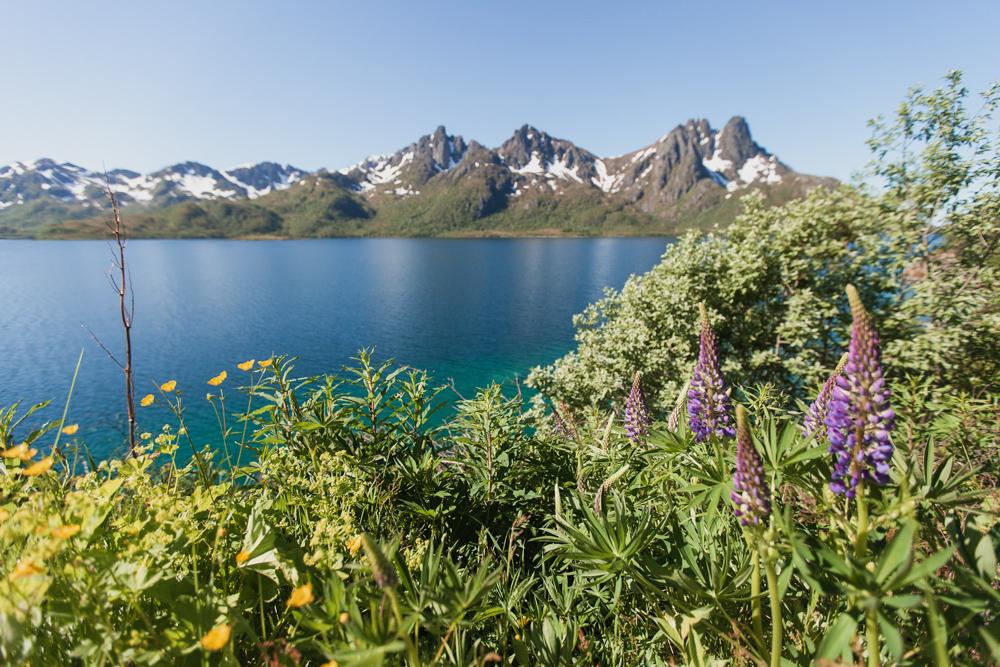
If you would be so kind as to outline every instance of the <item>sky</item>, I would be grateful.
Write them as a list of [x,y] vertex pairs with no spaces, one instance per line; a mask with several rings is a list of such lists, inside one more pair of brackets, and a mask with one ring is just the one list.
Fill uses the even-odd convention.
[[49,156],[94,169],[123,167],[146,171],[193,159],[220,168],[269,159],[307,169],[347,167],[370,154],[393,152],[443,124],[453,133],[496,147],[526,122],[605,157],[644,147],[686,119],[706,117],[715,128],[734,115],[746,116],[755,140],[797,170],[847,179],[867,161],[868,118],[892,113],[912,84],[936,85],[951,68],[964,70],[968,86],[977,92],[1000,78],[1000,1],[702,2],[485,1],[214,2],[26,2],[0,1],[0,164]]

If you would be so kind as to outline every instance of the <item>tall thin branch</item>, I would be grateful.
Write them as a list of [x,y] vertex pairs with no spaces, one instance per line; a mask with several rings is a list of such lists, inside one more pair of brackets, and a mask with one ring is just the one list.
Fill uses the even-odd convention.
[[[120,276],[116,281],[113,277],[112,282],[119,296],[120,316],[124,334],[125,352],[123,370],[125,382],[125,393],[128,423],[129,455],[133,455],[136,448],[136,427],[135,394],[133,374],[131,329],[134,306],[134,294],[131,288],[130,272],[127,267],[125,250],[128,240],[122,219],[118,200],[109,183],[106,183],[106,190],[112,206],[113,219],[110,225],[110,229],[113,236],[115,247],[114,267]],[[132,296],[131,309],[127,302],[127,294]]]

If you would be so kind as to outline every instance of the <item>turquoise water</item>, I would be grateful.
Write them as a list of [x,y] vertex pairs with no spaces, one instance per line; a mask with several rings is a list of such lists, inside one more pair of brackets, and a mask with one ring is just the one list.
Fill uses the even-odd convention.
[[[212,410],[205,402],[206,380],[225,368],[230,376],[230,391],[241,374],[234,365],[246,359],[288,353],[299,358],[296,369],[304,374],[338,371],[361,347],[375,347],[378,356],[428,370],[442,383],[451,377],[463,395],[494,380],[505,381],[524,375],[531,366],[551,362],[572,348],[572,316],[601,295],[605,287],[620,288],[630,274],[645,272],[660,259],[669,238],[617,238],[609,239],[343,239],[300,241],[135,240],[128,245],[135,295],[134,339],[137,394],[149,393],[156,382],[175,379],[186,391],[190,429],[198,442],[208,442],[217,431]],[[114,351],[122,347],[116,296],[108,282],[110,247],[100,241],[0,241],[0,405],[54,399],[47,415],[58,418],[78,354],[86,351],[67,421],[80,423],[79,436],[99,458],[121,452],[125,425],[120,372],[91,338],[88,327]],[[140,410],[141,428],[152,431],[171,419],[163,407]]]

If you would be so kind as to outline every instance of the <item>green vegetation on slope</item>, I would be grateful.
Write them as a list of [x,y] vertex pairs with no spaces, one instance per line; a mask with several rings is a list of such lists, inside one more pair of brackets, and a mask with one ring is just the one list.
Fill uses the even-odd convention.
[[[746,194],[762,192],[769,203],[780,204],[802,193],[802,184],[785,184],[763,188],[753,186],[726,199],[723,193],[693,191],[668,210],[647,211],[621,197],[610,197],[591,187],[570,183],[559,186],[565,191],[557,194],[547,188],[515,193],[508,169],[490,164],[458,179],[446,174],[427,182],[419,196],[400,196],[388,191],[377,194],[370,200],[349,189],[336,174],[316,174],[291,187],[251,200],[205,200],[181,202],[162,209],[126,208],[124,212],[131,235],[140,238],[312,238],[346,236],[478,236],[501,235],[673,235],[688,229],[705,229],[731,222]],[[32,227],[24,215],[12,235],[46,238],[95,238],[107,235],[106,221],[89,213],[75,213],[69,221]],[[61,213],[48,211],[40,220]]]

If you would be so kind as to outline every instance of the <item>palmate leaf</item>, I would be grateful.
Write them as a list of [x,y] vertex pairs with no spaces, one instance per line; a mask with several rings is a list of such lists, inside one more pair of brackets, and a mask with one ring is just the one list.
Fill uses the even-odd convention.
[[728,498],[732,483],[731,476],[731,465],[724,459],[720,460],[704,448],[688,451],[684,459],[685,475],[688,481],[682,488],[689,496],[688,507],[700,513],[705,520],[712,520],[718,515],[723,499]]
[[578,493],[571,496],[576,514],[580,516],[579,523],[572,522],[565,514],[556,517],[556,527],[544,530],[546,534],[538,539],[544,544],[543,550],[548,558],[572,565],[579,577],[591,580],[594,585],[614,582],[615,598],[620,595],[625,578],[648,589],[655,589],[656,585],[648,578],[651,574],[659,572],[658,566],[644,553],[657,536],[651,513],[645,511],[638,516],[629,510],[617,492],[612,491],[607,512],[597,513]]

